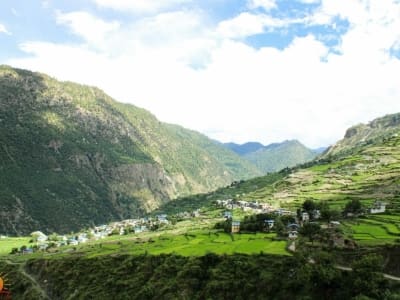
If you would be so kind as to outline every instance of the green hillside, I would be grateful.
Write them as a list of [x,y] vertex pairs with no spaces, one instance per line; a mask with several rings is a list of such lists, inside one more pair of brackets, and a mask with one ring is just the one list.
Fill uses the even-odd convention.
[[339,141],[325,152],[323,157],[327,157],[333,155],[342,154],[346,154],[346,152],[351,151],[353,148],[367,145],[373,143],[375,140],[390,136],[394,134],[398,133],[400,126],[400,113],[397,113],[378,118],[372,121],[367,124],[360,124],[352,127],[347,130],[343,139]]
[[377,140],[367,145],[354,148],[346,155],[332,156],[299,168],[292,169],[290,174],[283,179],[271,185],[256,189],[245,196],[245,197],[281,204],[302,202],[306,199],[325,200],[341,208],[349,199],[361,199],[366,206],[376,200],[382,200],[391,204],[394,208],[399,204],[400,188],[400,137],[394,136],[383,140]]
[[288,167],[292,167],[310,161],[316,157],[318,153],[308,148],[296,140],[292,140],[288,141],[285,141],[281,143],[276,143],[265,146],[259,143],[252,142],[243,144],[241,145],[233,143],[227,143],[223,145],[238,154],[242,157],[250,162],[264,173],[275,172]]
[[298,207],[307,199],[312,199],[316,201],[327,201],[333,208],[342,209],[349,200],[360,199],[366,208],[376,200],[385,201],[394,212],[400,211],[400,126],[396,129],[392,126],[388,134],[376,137],[365,142],[336,154],[325,155],[317,160],[293,168],[285,169],[278,173],[273,173],[266,176],[252,179],[216,191],[210,194],[187,197],[175,202],[164,205],[161,210],[174,212],[180,207],[185,207],[193,209],[203,204],[207,205],[216,199],[239,199],[266,202],[278,207]]
[[133,217],[156,208],[161,204],[179,196],[208,191],[227,184],[234,180],[249,178],[259,174],[257,169],[234,153],[225,149],[203,135],[177,126],[161,123],[149,112],[131,105],[118,103],[98,89],[68,82],[59,82],[45,75],[0,66],[0,233],[13,234],[27,233],[36,230],[65,232],[116,219]]

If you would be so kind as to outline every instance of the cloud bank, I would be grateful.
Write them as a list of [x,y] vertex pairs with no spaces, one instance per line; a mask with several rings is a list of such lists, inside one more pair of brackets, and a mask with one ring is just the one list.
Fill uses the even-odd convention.
[[[55,22],[60,28],[74,35],[79,40],[72,42],[26,41],[19,46],[29,56],[22,58],[10,58],[6,63],[48,73],[60,79],[71,80],[98,86],[117,99],[148,109],[163,121],[179,124],[202,132],[222,141],[244,142],[254,140],[266,143],[296,138],[311,147],[329,145],[342,137],[347,127],[389,113],[400,112],[400,30],[400,2],[392,0],[348,0],[299,1],[305,6],[314,5],[300,14],[285,13],[274,0],[254,0],[246,2],[245,9],[228,18],[212,19],[206,10],[195,5],[195,1],[174,0],[166,1],[123,1],[93,0],[101,10],[111,10],[133,15],[128,18],[103,18],[89,11],[54,12]],[[274,47],[275,36],[288,40],[284,46]]]

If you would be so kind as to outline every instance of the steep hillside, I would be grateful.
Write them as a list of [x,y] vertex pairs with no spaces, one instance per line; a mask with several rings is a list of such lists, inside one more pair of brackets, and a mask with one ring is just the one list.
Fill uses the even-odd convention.
[[275,172],[287,167],[292,167],[297,165],[311,160],[315,158],[317,154],[296,140],[292,140],[290,141],[286,141],[282,143],[269,145],[264,148],[259,150],[255,152],[249,153],[243,156],[243,157],[251,162],[258,168],[264,172]]
[[390,136],[398,132],[400,128],[400,113],[388,115],[376,119],[367,124],[360,124],[352,127],[347,130],[345,134],[344,138],[331,147],[324,153],[323,157],[326,157],[343,153],[346,153],[346,151],[350,151],[354,148],[374,143],[375,140]]
[[295,204],[303,202],[305,199],[326,200],[336,206],[343,208],[346,202],[351,199],[362,199],[366,206],[376,200],[381,200],[391,204],[396,208],[400,203],[400,137],[393,136],[384,140],[357,148],[353,148],[352,153],[341,156],[333,156],[291,171],[289,175],[274,184],[260,188],[249,193],[246,197],[262,199],[269,202],[282,204],[289,203]]
[[332,154],[311,162],[306,163],[298,167],[283,170],[278,173],[273,173],[263,177],[251,179],[217,191],[211,194],[185,198],[179,201],[167,204],[159,210],[175,212],[179,207],[194,209],[202,205],[208,205],[214,200],[228,198],[266,202],[276,206],[291,207],[298,207],[307,199],[312,199],[316,201],[327,201],[333,208],[342,209],[349,200],[358,199],[367,207],[377,200],[388,203],[391,210],[400,212],[400,127],[396,130],[394,126],[388,125],[391,129],[383,128],[383,132],[390,132],[390,135],[378,136],[366,143],[350,148],[337,154]]
[[290,141],[285,141],[281,143],[275,143],[265,146],[259,143],[252,142],[241,145],[232,143],[223,144],[228,148],[240,155],[253,164],[264,173],[268,173],[278,171],[284,168],[295,166],[313,159],[319,154],[315,151],[309,149],[295,139]]
[[0,66],[0,233],[27,233],[35,229],[63,232],[79,229],[85,226],[122,218],[128,218],[153,209],[175,197],[191,193],[205,192],[227,184],[234,180],[251,177],[259,174],[255,168],[235,154],[200,134],[177,126],[161,123],[147,111],[130,105],[118,103],[98,89],[67,82],[59,82],[45,75]]

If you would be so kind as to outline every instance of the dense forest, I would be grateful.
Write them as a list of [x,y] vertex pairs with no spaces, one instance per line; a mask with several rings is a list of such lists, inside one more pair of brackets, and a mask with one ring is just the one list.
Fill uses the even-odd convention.
[[[331,254],[324,252],[317,252],[312,261],[304,254],[297,254],[293,257],[273,256],[260,253],[259,255],[222,255],[210,254],[200,257],[185,257],[172,254],[156,256],[147,255],[135,256],[104,256],[89,258],[71,256],[63,259],[43,259],[27,261],[24,267],[0,263],[2,270],[6,271],[12,283],[12,291],[15,299],[172,299],[399,299],[400,284],[385,279],[382,274],[382,257],[375,254],[366,255],[352,264],[353,271],[342,271],[337,268]],[[26,274],[30,275],[36,282],[27,280]]]

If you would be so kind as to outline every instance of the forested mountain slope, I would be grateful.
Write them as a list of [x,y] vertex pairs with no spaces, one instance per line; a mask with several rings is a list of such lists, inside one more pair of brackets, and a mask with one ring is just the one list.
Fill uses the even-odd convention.
[[161,123],[149,112],[131,105],[118,103],[97,88],[59,81],[42,74],[0,66],[0,233],[27,233],[35,229],[63,232],[79,229],[85,226],[122,218],[128,218],[153,209],[177,196],[209,191],[239,179],[249,178],[260,174],[257,169],[234,153],[217,144],[203,135],[178,126]]

